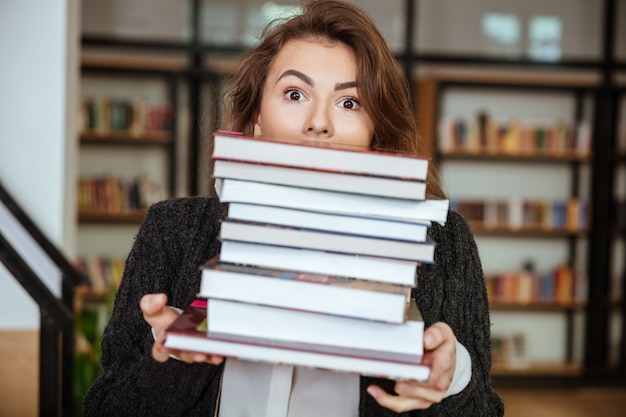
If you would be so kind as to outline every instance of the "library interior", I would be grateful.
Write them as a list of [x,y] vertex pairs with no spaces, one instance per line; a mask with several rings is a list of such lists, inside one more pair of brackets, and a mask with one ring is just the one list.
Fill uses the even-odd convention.
[[[216,135],[224,111],[223,85],[246,51],[256,47],[266,23],[299,13],[301,0],[9,0],[0,4],[0,50],[6,59],[0,73],[0,416],[82,416],[84,395],[102,371],[100,362],[102,333],[107,325],[126,261],[149,207],[160,201],[190,196],[216,197],[232,202],[230,217],[222,221],[224,265],[203,265],[203,274],[243,274],[241,264],[274,255],[258,251],[254,232],[241,229],[244,223],[263,229],[270,219],[282,218],[285,224],[272,225],[266,245],[281,247],[275,263],[253,273],[267,281],[275,269],[300,269],[329,279],[374,280],[374,268],[398,268],[397,276],[376,283],[377,289],[402,287],[394,320],[407,321],[406,295],[416,274],[407,264],[434,263],[436,246],[428,246],[430,223],[445,220],[433,209],[432,218],[398,218],[383,209],[383,215],[370,214],[380,224],[380,235],[356,238],[370,200],[347,200],[345,213],[321,213],[308,205],[305,194],[288,194],[284,208],[259,206],[243,197],[228,197],[239,183],[263,182],[265,196],[281,193],[270,187],[312,188],[301,171],[334,176],[326,182],[344,186],[337,166],[317,166],[314,154],[290,157],[300,162],[264,159],[274,148],[250,148],[251,164],[244,164],[240,142],[257,142],[232,134]],[[469,225],[479,251],[490,314],[491,384],[505,404],[505,416],[626,416],[626,0],[354,0],[376,23],[407,80],[424,155],[419,155],[423,170],[437,168],[450,209],[460,213]],[[363,180],[362,189],[316,189],[310,204],[318,204],[324,194],[368,194],[373,176],[385,182],[381,189],[417,185],[423,193],[426,176],[410,181],[399,171],[348,176]],[[303,253],[332,252],[333,262],[351,262],[362,274],[321,268],[332,261],[304,259]],[[398,239],[390,252],[352,252],[345,247],[369,246],[371,241]],[[237,139],[229,153],[210,160],[218,139]],[[215,310],[262,303],[256,298],[209,304]],[[341,234],[334,247],[316,246],[318,235]],[[288,248],[296,227],[307,231],[295,249]],[[271,330],[292,337],[298,327]],[[201,283],[206,295],[217,290]],[[246,323],[251,333],[262,326]]]

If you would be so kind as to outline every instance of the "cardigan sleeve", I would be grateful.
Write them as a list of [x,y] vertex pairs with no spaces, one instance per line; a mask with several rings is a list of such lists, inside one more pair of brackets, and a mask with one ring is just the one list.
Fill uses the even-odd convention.
[[[145,322],[138,303],[144,294],[162,292],[168,294],[169,304],[183,306],[192,300],[197,290],[197,265],[203,257],[209,257],[216,249],[211,246],[216,239],[217,209],[208,211],[214,218],[203,218],[197,204],[178,201],[157,204],[150,209],[140,228],[127,261],[123,278],[117,293],[112,315],[103,335],[101,361],[104,371],[89,390],[84,400],[85,416],[127,416],[148,415],[153,416],[210,415],[210,408],[216,403],[214,397],[222,367],[205,364],[188,364],[173,359],[161,364],[153,360],[151,353],[154,340],[149,325]],[[197,256],[195,261],[189,260],[189,252],[210,252]],[[194,238],[195,234],[205,235],[203,240]],[[198,225],[201,221],[204,225],[205,231]],[[198,251],[197,245],[207,247]]]
[[490,373],[491,362],[490,345],[490,324],[488,303],[484,278],[476,244],[468,224],[458,213],[450,211],[445,227],[433,223],[430,233],[437,246],[435,252],[435,263],[431,265],[423,264],[418,269],[418,284],[413,293],[424,319],[426,327],[438,322],[445,322],[451,327],[457,339],[467,350],[471,358],[472,373],[470,382],[460,393],[450,396],[426,409],[398,414],[377,404],[374,399],[365,392],[366,387],[374,382],[390,393],[394,392],[394,381],[363,377],[361,383],[360,417],[372,416],[435,417],[460,416],[473,417],[501,417],[504,413],[504,405],[491,386]]
[[[441,320],[450,325],[457,339],[469,352],[472,363],[472,375],[469,384],[457,395],[451,396],[422,413],[415,415],[434,416],[448,416],[452,415],[498,417],[504,415],[504,404],[491,386],[490,372],[491,368],[490,323],[489,308],[483,272],[477,246],[468,224],[458,213],[451,211],[445,227],[433,226],[433,236],[438,246],[435,264],[425,269],[424,276],[416,291],[419,304],[429,305],[422,312],[428,325]],[[429,285],[421,294],[420,287]],[[424,296],[430,297],[429,302],[425,302]],[[435,281],[427,284],[425,280]]]

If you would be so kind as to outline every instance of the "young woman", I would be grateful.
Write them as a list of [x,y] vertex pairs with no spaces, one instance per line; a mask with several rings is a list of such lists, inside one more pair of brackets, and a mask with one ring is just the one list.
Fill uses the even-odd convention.
[[[219,221],[227,208],[214,198],[173,199],[152,206],[136,237],[102,344],[103,373],[85,397],[86,416],[295,416],[390,416],[400,414],[419,416],[502,416],[503,404],[490,385],[490,327],[485,285],[476,246],[468,226],[458,214],[450,212],[445,226],[434,224],[429,233],[437,243],[434,265],[421,265],[419,271],[419,287],[413,294],[427,324],[424,336],[426,359],[432,367],[429,382],[394,381],[326,371],[226,360],[222,357],[166,350],[163,346],[164,330],[195,297],[200,285],[199,266],[219,252]],[[353,4],[334,0],[320,0],[305,4],[302,14],[267,28],[261,43],[246,56],[231,79],[226,99],[227,109],[223,127],[253,135],[324,140],[419,153],[418,135],[412,116],[406,80],[372,20]],[[431,197],[444,197],[434,170],[429,175],[428,192]]]

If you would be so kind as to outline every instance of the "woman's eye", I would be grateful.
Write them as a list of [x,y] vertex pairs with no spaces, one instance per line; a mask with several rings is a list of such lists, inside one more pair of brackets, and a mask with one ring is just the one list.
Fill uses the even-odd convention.
[[300,91],[296,90],[288,90],[286,93],[288,100],[293,101],[299,101],[302,99],[302,95]]
[[353,99],[343,99],[340,103],[341,107],[342,107],[349,110],[355,110],[359,108],[359,104],[357,100]]

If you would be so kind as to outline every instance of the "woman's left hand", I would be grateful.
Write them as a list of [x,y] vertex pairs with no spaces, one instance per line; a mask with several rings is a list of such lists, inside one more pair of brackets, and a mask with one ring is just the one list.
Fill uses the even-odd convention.
[[381,406],[388,408],[396,412],[403,412],[412,410],[429,408],[433,404],[441,402],[453,379],[456,363],[456,338],[451,328],[442,321],[434,324],[424,331],[424,363],[431,368],[429,380],[425,382],[407,381],[396,381],[394,389],[397,395],[392,395],[375,385],[371,385],[367,390]]

